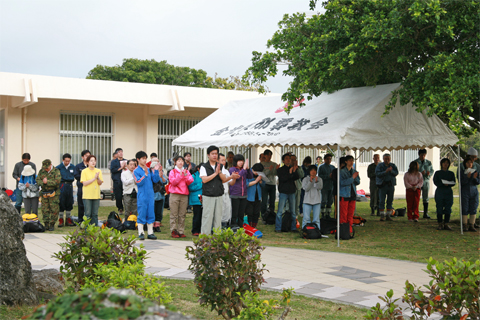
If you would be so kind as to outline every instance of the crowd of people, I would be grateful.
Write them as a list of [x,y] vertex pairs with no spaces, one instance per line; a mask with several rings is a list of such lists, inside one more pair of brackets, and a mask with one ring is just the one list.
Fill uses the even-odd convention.
[[[272,161],[272,150],[266,149],[259,157],[259,161],[250,167],[249,161],[241,154],[221,154],[217,146],[210,146],[207,150],[208,161],[197,165],[191,162],[191,153],[174,156],[163,169],[156,153],[150,154],[150,162],[145,151],[138,151],[133,159],[125,159],[121,148],[116,149],[108,165],[111,175],[117,210],[126,221],[132,215],[136,217],[139,239],[156,239],[155,232],[160,232],[167,193],[169,194],[170,222],[170,233],[173,238],[185,238],[185,221],[188,208],[193,208],[192,235],[210,234],[213,229],[222,227],[243,228],[245,216],[249,225],[255,228],[261,218],[265,224],[269,216],[275,216],[275,232],[282,232],[282,218],[285,213],[291,214],[291,231],[297,231],[296,220],[298,215],[303,214],[302,228],[309,223],[316,224],[320,230],[320,219],[330,217],[334,203],[340,206],[340,223],[347,223],[352,227],[357,198],[357,187],[360,183],[360,177],[354,166],[354,157],[350,155],[340,158],[340,168],[333,167],[331,154],[316,158],[313,165],[311,157],[307,156],[300,167],[295,154],[287,153],[282,156],[282,165]],[[41,196],[43,220],[47,230],[53,231],[58,219],[58,227],[75,225],[71,217],[74,202],[73,185],[76,179],[78,210],[78,223],[88,218],[91,224],[98,225],[98,213],[101,196],[100,188],[104,181],[101,170],[96,167],[97,159],[88,149],[81,152],[82,161],[76,165],[71,164],[72,155],[65,153],[61,163],[54,168],[50,159],[43,160],[41,169],[37,176],[36,167],[28,153],[23,154],[22,161],[15,165],[13,176],[17,183],[15,208],[20,212],[23,201],[26,213],[38,214],[38,201]],[[438,230],[452,230],[449,225],[453,196],[452,188],[456,183],[455,174],[449,170],[450,162],[447,158],[441,160],[441,169],[435,172],[430,161],[426,159],[426,149],[420,149],[418,159],[410,163],[408,171],[404,176],[408,221],[418,222],[420,196],[423,203],[423,218],[429,219],[428,210],[430,178],[436,186],[435,197],[438,225]],[[375,154],[367,172],[370,183],[370,198],[371,216],[380,216],[380,221],[392,221],[393,202],[398,171],[389,154],[384,154],[382,163],[379,155]],[[460,165],[458,173],[461,179],[462,221],[464,230],[476,231],[475,217],[478,206],[478,190],[480,165],[475,162],[479,153],[471,147],[468,155]],[[278,211],[274,206],[278,189]],[[340,190],[336,190],[338,169]],[[146,238],[144,233],[145,224],[147,232]]]

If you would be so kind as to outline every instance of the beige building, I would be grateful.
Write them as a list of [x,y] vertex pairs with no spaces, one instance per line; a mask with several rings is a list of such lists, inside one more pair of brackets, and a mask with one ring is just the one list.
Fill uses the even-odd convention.
[[[97,156],[97,166],[103,170],[106,186],[110,186],[110,175],[106,165],[117,147],[123,147],[125,158],[133,158],[138,150],[158,153],[161,161],[171,157],[173,151],[171,141],[230,100],[257,98],[259,93],[253,92],[133,83],[43,76],[0,72],[0,187],[15,189],[15,180],[11,177],[15,163],[19,162],[23,153],[29,152],[38,170],[43,159],[50,158],[55,165],[60,164],[62,154],[69,153],[73,156],[72,162],[76,164],[80,162],[81,150],[88,149]],[[179,149],[181,153],[188,151],[193,153],[195,161],[203,161],[203,150],[183,150]]]

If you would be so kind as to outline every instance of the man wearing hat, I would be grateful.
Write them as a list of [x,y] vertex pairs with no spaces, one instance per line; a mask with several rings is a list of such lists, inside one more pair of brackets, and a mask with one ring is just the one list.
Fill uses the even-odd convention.
[[[473,168],[478,172],[480,172],[480,165],[477,161],[478,157],[478,152],[475,148],[471,147],[471,149],[470,147],[467,154],[473,161]],[[462,161],[460,164],[460,169],[463,170],[464,170],[464,165]]]
[[124,211],[123,200],[123,185],[121,180],[121,176],[122,172],[126,169],[126,161],[123,157],[123,149],[118,147],[115,151],[116,159],[112,160],[110,169],[111,173],[111,177],[113,182],[113,189],[115,197],[116,202],[116,206],[119,211],[119,215],[122,216]]
[[428,214],[429,192],[430,183],[430,179],[433,175],[434,172],[432,164],[429,160],[426,159],[426,155],[427,153],[426,149],[420,149],[418,152],[419,157],[415,160],[418,164],[419,168],[419,172],[423,175],[423,185],[421,190],[422,194],[423,204],[424,210],[423,219],[432,219]]
[[42,162],[42,168],[39,172],[36,181],[41,188],[42,206],[41,205],[45,227],[48,231],[54,231],[54,227],[59,213],[60,183],[62,178],[59,170],[53,166],[50,159],[47,159]]
[[24,153],[22,156],[22,161],[15,164],[14,170],[12,175],[13,177],[16,181],[16,191],[15,189],[16,196],[16,200],[15,207],[18,212],[21,213],[21,209],[23,200],[22,195],[22,191],[18,188],[18,184],[21,178],[22,172],[25,166],[30,165],[33,169],[35,174],[36,172],[36,165],[32,162],[30,161],[31,157],[29,153]]

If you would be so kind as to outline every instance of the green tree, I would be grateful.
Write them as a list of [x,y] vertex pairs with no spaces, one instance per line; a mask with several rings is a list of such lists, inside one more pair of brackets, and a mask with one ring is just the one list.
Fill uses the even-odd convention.
[[232,76],[225,78],[217,77],[217,73],[214,77],[209,77],[204,70],[185,67],[180,67],[169,64],[165,61],[130,59],[124,59],[122,65],[117,65],[112,67],[108,66],[98,65],[88,73],[87,79],[105,80],[159,84],[196,87],[213,88],[232,90],[257,91],[260,85],[251,86],[248,80]]
[[[429,115],[436,114],[459,136],[468,136],[480,128],[480,110],[479,106],[480,86],[479,42],[480,38],[480,0],[331,0],[322,2],[325,13],[308,17],[304,12],[286,16],[279,23],[279,29],[267,43],[267,47],[273,49],[265,53],[253,52],[252,65],[243,77],[251,77],[253,83],[261,85],[270,77],[278,73],[277,63],[285,63],[289,66],[282,74],[294,77],[282,98],[291,104],[305,95],[318,96],[323,92],[332,92],[345,88],[399,82],[402,86],[393,92],[393,96],[386,106],[386,114],[399,100],[402,105],[412,102],[418,112],[426,110]],[[316,0],[309,3],[312,10],[316,8]]]

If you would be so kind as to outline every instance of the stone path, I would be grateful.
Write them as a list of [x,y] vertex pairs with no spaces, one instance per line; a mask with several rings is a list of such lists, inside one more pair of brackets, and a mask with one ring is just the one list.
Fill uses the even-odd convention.
[[[427,264],[359,255],[311,250],[273,247],[267,247],[262,254],[262,262],[266,264],[265,268],[270,271],[264,275],[266,281],[262,288],[272,290],[293,287],[297,294],[365,307],[372,307],[378,302],[382,303],[378,296],[383,296],[390,289],[394,289],[394,297],[400,298],[404,291],[404,286],[406,279],[418,285],[428,284],[430,279],[424,271]],[[167,278],[186,279],[193,279],[193,275],[188,270],[189,262],[185,257],[185,247],[193,245],[191,241],[168,240],[146,241],[142,242],[150,257],[146,260],[147,272]],[[60,250],[59,243],[63,242],[63,235],[44,233],[26,234],[24,241],[28,257],[34,269],[51,268],[60,268],[59,262],[51,255]],[[434,316],[429,319],[441,318]]]

